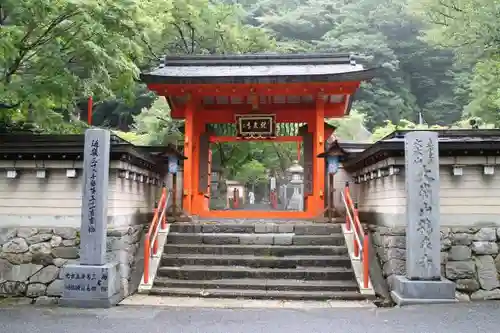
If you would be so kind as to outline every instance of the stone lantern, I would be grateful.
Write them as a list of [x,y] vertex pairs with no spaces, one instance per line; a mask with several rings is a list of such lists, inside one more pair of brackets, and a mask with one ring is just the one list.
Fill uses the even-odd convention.
[[216,193],[218,191],[219,183],[221,180],[222,173],[222,169],[218,163],[216,162],[212,162],[211,168],[210,181],[210,186],[212,193]]
[[304,173],[304,169],[299,163],[297,160],[293,160],[292,164],[287,170],[287,172],[288,178],[291,183],[303,183]]
[[[292,164],[287,170],[287,175],[289,180],[289,184],[288,188],[293,189],[293,192],[289,200],[287,200],[286,209],[293,210],[302,211],[304,207],[304,200],[303,195],[304,191],[303,187],[304,173],[304,169],[296,159]],[[288,198],[288,191],[285,191],[285,198]]]
[[322,153],[317,156],[319,158],[323,158],[326,160],[327,182],[327,205],[328,217],[331,221],[335,217],[340,215],[337,210],[335,206],[334,198],[335,186],[334,176],[338,171],[340,164],[342,160],[347,154],[345,150],[341,148],[336,138],[333,138],[332,142],[328,146],[325,152]]

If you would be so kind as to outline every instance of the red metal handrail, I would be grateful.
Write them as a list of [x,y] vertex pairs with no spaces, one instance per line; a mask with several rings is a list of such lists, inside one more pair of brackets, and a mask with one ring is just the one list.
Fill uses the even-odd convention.
[[[343,201],[346,209],[346,230],[349,231],[352,229],[354,234],[353,241],[354,255],[356,258],[360,258],[363,266],[363,288],[368,288],[369,284],[369,238],[367,234],[363,233],[362,225],[359,219],[358,205],[352,199],[348,182],[346,182],[342,196]],[[361,256],[359,255],[361,250]]]
[[163,186],[161,197],[157,207],[155,209],[153,218],[146,235],[144,247],[144,283],[148,285],[149,279],[150,261],[152,255],[156,255],[158,250],[158,238],[157,236],[160,229],[165,229],[167,224],[166,221],[166,214],[167,206],[169,195],[167,196],[168,190]]

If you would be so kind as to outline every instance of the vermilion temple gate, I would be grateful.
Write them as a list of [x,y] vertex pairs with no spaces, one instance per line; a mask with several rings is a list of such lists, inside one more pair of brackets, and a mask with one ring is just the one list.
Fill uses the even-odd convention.
[[[209,141],[270,140],[303,142],[305,211],[251,211],[252,218],[276,218],[295,219],[316,217],[324,212],[325,180],[325,160],[316,157],[324,151],[325,141],[331,133],[325,133],[324,118],[342,117],[349,113],[355,93],[361,81],[373,78],[373,72],[356,63],[349,54],[311,54],[307,55],[252,55],[167,57],[160,67],[141,76],[150,89],[167,98],[173,119],[185,119],[185,133],[184,154],[187,158],[184,163],[183,196],[183,206],[186,213],[206,218],[244,218],[250,216],[247,211],[230,210],[226,211],[210,211],[208,205],[210,193]],[[306,132],[296,136],[278,136],[273,130],[276,123],[306,123]],[[235,124],[239,129],[237,137],[221,137],[211,136],[208,130],[208,124]]]

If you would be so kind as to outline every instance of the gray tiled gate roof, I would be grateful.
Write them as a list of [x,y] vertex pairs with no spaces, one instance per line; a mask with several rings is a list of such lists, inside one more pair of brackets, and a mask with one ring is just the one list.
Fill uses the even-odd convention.
[[328,82],[355,81],[370,80],[375,74],[375,69],[365,69],[362,65],[358,64],[350,54],[254,54],[252,55],[233,55],[221,56],[207,55],[185,56],[173,56],[165,57],[163,62],[156,68],[148,72],[142,73],[141,78],[146,84],[207,84],[270,83]]

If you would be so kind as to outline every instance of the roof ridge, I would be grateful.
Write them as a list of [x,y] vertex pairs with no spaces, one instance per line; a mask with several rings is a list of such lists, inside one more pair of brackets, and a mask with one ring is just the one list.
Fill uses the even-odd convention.
[[352,54],[348,53],[301,53],[299,54],[242,54],[220,55],[194,55],[172,56],[165,56],[162,60],[161,66],[191,66],[195,65],[206,66],[221,66],[264,65],[279,65],[312,64],[356,64]]

